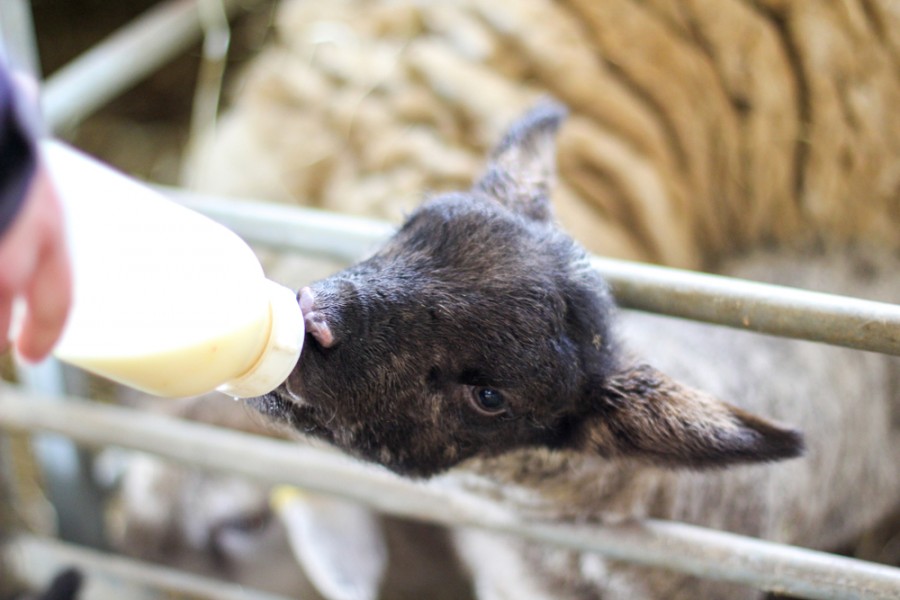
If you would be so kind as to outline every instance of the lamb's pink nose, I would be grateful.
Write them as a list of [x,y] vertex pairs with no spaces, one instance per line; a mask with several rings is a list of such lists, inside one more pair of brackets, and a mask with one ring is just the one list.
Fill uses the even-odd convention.
[[335,344],[334,336],[326,317],[323,313],[317,311],[315,305],[315,294],[308,286],[301,289],[299,296],[299,303],[304,319],[307,333],[311,334],[323,348],[329,348]]

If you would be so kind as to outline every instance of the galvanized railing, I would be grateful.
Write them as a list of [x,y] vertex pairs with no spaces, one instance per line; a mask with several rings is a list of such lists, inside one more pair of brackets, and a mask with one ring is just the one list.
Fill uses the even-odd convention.
[[[900,598],[900,569],[677,523],[652,520],[592,527],[530,522],[501,505],[432,484],[414,483],[336,455],[275,440],[178,421],[84,401],[46,402],[23,388],[0,387],[0,428],[38,433],[53,432],[87,446],[111,445],[149,452],[196,467],[241,474],[266,483],[289,483],[354,499],[388,513],[430,520],[450,526],[478,527],[623,560],[810,598]],[[900,355],[900,307],[896,306],[596,257],[592,262],[611,283],[619,302],[624,306],[745,329]],[[201,35],[199,0],[168,0],[90,51],[46,82],[44,94],[45,113],[52,128],[80,120],[188,46]],[[223,222],[250,241],[298,252],[327,255],[349,261],[360,257],[388,236],[394,228],[382,222],[257,202],[209,198],[166,189],[180,201]],[[88,569],[100,594],[104,585],[128,592],[128,598],[154,598],[178,592],[196,598],[225,599],[276,597],[25,534],[10,538],[0,549],[0,556],[21,580],[36,584],[47,579],[53,566],[72,564]],[[223,0],[229,11],[239,3]]]
[[[610,258],[592,257],[592,264],[611,285],[617,302],[624,307],[780,336],[810,340],[900,356],[900,306],[860,299]],[[386,239],[395,228],[380,221],[252,200],[212,197],[171,188],[159,188],[175,200],[226,225],[249,241],[285,250],[313,254],[322,254],[346,260],[357,259]]]
[[[194,466],[237,473],[268,483],[287,483],[360,501],[384,512],[459,526],[476,526],[574,549],[597,552],[609,557],[812,598],[895,598],[900,594],[900,569],[894,568],[672,522],[648,520],[623,524],[590,527],[528,522],[506,508],[469,495],[405,481],[383,471],[331,454],[281,442],[142,414],[138,420],[130,410],[81,402],[41,402],[16,391],[4,388],[0,402],[0,427],[61,434],[81,444],[117,446],[145,451]],[[748,327],[746,315],[768,333],[828,341],[858,348],[896,353],[900,307],[682,271],[597,258],[598,269],[613,281],[614,290],[632,289],[627,305],[738,327]],[[391,225],[377,221],[254,201],[204,197],[175,190],[164,190],[186,205],[226,224],[250,241],[292,251],[325,255],[349,261],[371,250],[394,230]],[[813,318],[798,328],[773,317],[786,308],[805,315],[814,311],[837,325],[823,335]],[[641,290],[650,288],[659,296],[647,304]],[[852,331],[860,321],[867,327],[865,338]],[[719,310],[717,302],[723,295],[728,298],[728,310]],[[690,302],[678,303],[685,290],[690,290]],[[700,306],[685,314],[684,306]]]
[[1,389],[0,426],[25,431],[46,431],[62,434],[82,444],[97,446],[110,445],[152,453],[191,466],[237,474],[268,484],[288,483],[315,491],[337,495],[369,505],[382,512],[460,527],[476,527],[576,550],[600,553],[610,558],[681,571],[703,577],[755,586],[763,589],[812,598],[897,598],[900,593],[900,569],[679,523],[647,519],[610,525],[576,525],[529,521],[504,506],[464,492],[442,488],[440,479],[432,483],[414,482],[337,454],[272,439],[89,402],[47,403],[11,389]]

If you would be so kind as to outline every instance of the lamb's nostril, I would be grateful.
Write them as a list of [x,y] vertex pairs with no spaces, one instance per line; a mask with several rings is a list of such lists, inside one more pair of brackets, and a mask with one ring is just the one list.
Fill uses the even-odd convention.
[[335,338],[331,327],[328,322],[326,315],[322,312],[316,310],[316,295],[309,286],[302,288],[298,294],[298,300],[304,319],[306,330],[323,348],[329,348],[333,346],[335,342]]
[[334,336],[325,316],[315,311],[311,311],[305,314],[305,324],[307,333],[311,334],[323,348],[329,348],[335,344]]

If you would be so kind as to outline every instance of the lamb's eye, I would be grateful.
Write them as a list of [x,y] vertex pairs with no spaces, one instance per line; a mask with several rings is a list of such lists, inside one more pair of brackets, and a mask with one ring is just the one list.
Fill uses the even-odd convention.
[[486,416],[496,416],[504,413],[507,409],[505,400],[501,392],[493,388],[485,387],[474,387],[471,391],[471,398],[474,408],[480,413]]

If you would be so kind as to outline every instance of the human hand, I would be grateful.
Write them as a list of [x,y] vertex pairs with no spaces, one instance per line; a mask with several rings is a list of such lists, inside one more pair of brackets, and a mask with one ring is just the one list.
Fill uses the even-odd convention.
[[62,332],[72,301],[72,277],[64,231],[61,205],[46,170],[39,164],[26,198],[15,219],[0,240],[0,351],[7,349],[14,301],[18,296],[24,298],[27,309],[21,330],[16,343],[17,352],[28,361],[37,361],[47,356]]

